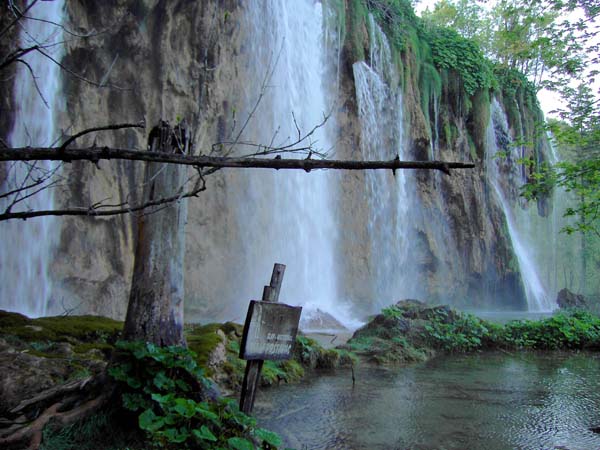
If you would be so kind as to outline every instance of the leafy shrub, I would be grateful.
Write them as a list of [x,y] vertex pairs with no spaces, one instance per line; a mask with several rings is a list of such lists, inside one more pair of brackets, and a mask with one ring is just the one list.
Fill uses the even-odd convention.
[[368,9],[373,15],[377,22],[381,24],[392,45],[398,50],[402,50],[405,48],[409,30],[420,28],[420,22],[414,12],[411,2],[408,0],[364,0]]
[[456,320],[445,324],[442,317],[434,317],[425,327],[425,340],[435,347],[450,352],[465,352],[488,348],[539,349],[553,350],[562,349],[600,349],[600,318],[588,312],[575,310],[567,313],[559,313],[549,318],[537,321],[513,321],[503,326],[482,320],[469,314],[460,314]]
[[139,414],[137,423],[157,447],[184,449],[218,449],[226,448],[242,450],[258,448],[271,449],[281,445],[281,440],[278,435],[257,427],[254,419],[240,412],[233,401],[226,399],[206,400],[212,385],[194,359],[197,355],[182,347],[159,347],[150,343],[136,342],[119,342],[116,346],[121,352],[117,361],[109,370],[110,375],[121,384],[123,390],[122,399],[124,408]]
[[454,30],[447,28],[435,28],[430,30],[427,36],[431,49],[434,65],[440,69],[453,70],[461,76],[465,91],[468,95],[473,95],[477,89],[487,89],[493,86],[494,79],[490,64],[484,56],[482,51],[474,41],[461,36]]
[[600,318],[584,311],[575,311],[568,313],[560,313],[540,321],[516,321],[505,325],[504,341],[518,347],[541,349],[600,349]]
[[441,315],[434,316],[430,322],[424,326],[428,340],[434,347],[451,352],[465,352],[480,349],[485,341],[489,340],[489,329],[487,323],[469,314],[460,314],[456,320],[445,323],[445,318]]

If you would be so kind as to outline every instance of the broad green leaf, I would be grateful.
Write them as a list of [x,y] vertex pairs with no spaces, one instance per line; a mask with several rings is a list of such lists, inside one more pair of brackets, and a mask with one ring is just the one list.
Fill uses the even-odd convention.
[[153,380],[154,385],[158,388],[161,389],[169,390],[173,388],[174,386],[174,381],[167,377],[164,371],[159,371],[155,376]]
[[190,433],[183,427],[179,428],[180,429],[171,427],[166,429],[159,434],[163,436],[170,442],[173,443],[181,443],[185,441],[190,437]]
[[277,447],[281,446],[282,442],[281,437],[277,434],[268,430],[260,428],[256,428],[253,432],[254,436],[261,440],[266,442],[273,447]]
[[152,409],[147,409],[140,415],[138,420],[139,426],[142,429],[153,433],[160,429],[164,424],[164,420],[162,417],[156,416]]
[[192,430],[192,434],[197,438],[201,440],[204,440],[213,442],[217,441],[217,438],[210,430],[206,425],[201,425],[200,429],[196,429]]
[[255,450],[255,448],[252,442],[246,439],[237,437],[232,437],[227,440],[228,445],[233,449],[238,450]]
[[175,398],[175,405],[173,408],[174,411],[188,419],[192,417],[196,414],[196,402],[190,399],[180,398]]
[[208,408],[207,406],[202,404],[203,403],[196,403],[195,406],[195,410],[197,414],[206,419],[210,420],[214,422],[219,422],[219,416]]

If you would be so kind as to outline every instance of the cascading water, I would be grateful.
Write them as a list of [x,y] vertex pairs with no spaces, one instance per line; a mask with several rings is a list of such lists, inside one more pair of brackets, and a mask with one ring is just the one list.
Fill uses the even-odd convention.
[[[236,198],[240,248],[238,253],[244,260],[239,266],[243,276],[238,282],[241,291],[259,296],[275,261],[288,265],[279,299],[287,303],[304,305],[303,318],[307,318],[312,310],[319,308],[344,320],[345,316],[338,294],[336,252],[338,233],[332,204],[335,188],[335,177],[332,173],[314,172],[309,174],[290,171],[252,171],[241,174],[243,181],[229,189],[229,195]],[[260,95],[261,99],[249,124],[240,137],[240,141],[286,146],[297,140],[299,135],[305,135],[322,122],[331,109],[326,100],[325,74],[328,64],[333,64],[326,57],[323,32],[323,7],[320,2],[305,0],[290,2],[283,0],[249,1],[246,7],[247,26],[251,29],[247,66],[248,74],[246,99],[248,115]],[[330,135],[334,119],[330,118],[299,146],[312,145],[314,150],[327,151],[332,147]],[[264,93],[259,91],[270,71],[272,75],[266,79]],[[308,157],[304,154],[296,157]]]
[[495,98],[491,105],[491,115],[486,137],[486,165],[489,182],[493,187],[499,202],[505,215],[508,230],[518,262],[521,275],[525,288],[529,311],[551,311],[557,307],[549,295],[546,288],[542,282],[537,264],[530,245],[525,236],[526,232],[517,217],[524,214],[518,211],[519,206],[511,207],[508,198],[509,190],[513,189],[512,195],[515,196],[516,189],[523,183],[522,174],[515,160],[521,156],[512,154],[519,150],[512,147],[506,116],[499,102]]
[[[518,209],[516,216],[520,227],[526,234],[527,242],[531,242],[532,254],[540,271],[540,275],[551,298],[556,298],[559,291],[565,287],[574,292],[581,291],[581,275],[584,271],[581,266],[580,243],[581,236],[562,233],[561,230],[567,226],[573,226],[574,219],[563,217],[564,212],[574,201],[572,193],[561,187],[555,187],[546,202],[549,206],[546,211],[547,217],[543,217],[536,213],[536,208]],[[547,139],[548,144],[546,151],[549,165],[555,165],[562,160],[557,152],[551,134]],[[547,238],[552,235],[552,239]]]
[[[0,307],[35,317],[48,314],[51,302],[52,284],[49,272],[53,250],[58,240],[57,220],[50,217],[42,217],[23,222],[14,220],[1,223],[0,228],[2,235],[0,257]],[[14,92],[16,109],[14,116],[14,126],[8,139],[12,147],[31,146],[51,146],[57,137],[55,114],[59,106],[60,68],[46,57],[35,51],[24,56],[36,79],[23,63],[17,69]],[[32,187],[0,200],[0,209],[4,210],[16,201],[11,211],[52,209],[54,200],[51,184],[56,178],[48,178],[55,170],[55,166],[47,162],[11,164],[8,168],[7,177],[0,190],[6,192],[32,185]],[[20,45],[24,48],[38,45],[56,60],[61,59],[62,43],[62,32],[60,28],[64,6],[62,1],[38,2],[28,13],[40,20],[20,20]]]
[[[369,262],[373,297],[376,304],[371,306],[374,312],[400,298],[419,296],[417,288],[417,274],[410,269],[415,266],[409,262],[409,222],[415,218],[408,213],[414,196],[411,190],[414,186],[410,181],[411,174],[401,170],[393,174],[381,171],[368,171],[365,175],[369,213],[367,226],[370,243]],[[353,69],[361,132],[361,147],[363,160],[373,160],[405,159],[404,125],[402,93],[398,86],[398,74],[392,62],[390,48],[385,35],[371,15],[369,19],[371,48],[369,58],[370,65],[362,61],[355,63]]]

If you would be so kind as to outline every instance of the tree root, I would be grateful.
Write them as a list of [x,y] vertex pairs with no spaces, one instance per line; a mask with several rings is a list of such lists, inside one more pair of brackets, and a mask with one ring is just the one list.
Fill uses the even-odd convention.
[[45,426],[51,421],[63,427],[73,424],[92,415],[109,402],[114,392],[114,388],[105,373],[53,387],[29,399],[23,401],[9,412],[8,416],[0,419],[0,448],[8,450],[13,449],[26,449],[33,450],[38,449],[42,441],[42,433]]

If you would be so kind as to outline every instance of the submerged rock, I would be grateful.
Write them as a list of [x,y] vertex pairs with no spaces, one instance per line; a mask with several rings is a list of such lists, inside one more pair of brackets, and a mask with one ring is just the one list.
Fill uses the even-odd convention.
[[562,309],[579,308],[586,309],[588,306],[587,302],[584,296],[580,294],[576,294],[572,292],[566,288],[564,288],[558,293],[557,300],[558,307]]

